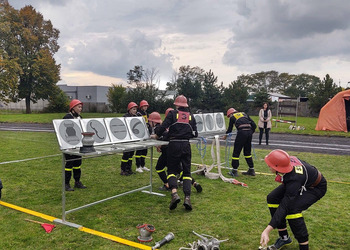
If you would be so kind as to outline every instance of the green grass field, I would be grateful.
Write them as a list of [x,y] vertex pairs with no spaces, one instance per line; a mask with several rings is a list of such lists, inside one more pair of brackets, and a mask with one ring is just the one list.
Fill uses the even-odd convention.
[[[333,131],[316,131],[315,129],[317,122],[317,118],[307,117],[297,117],[297,125],[301,126],[305,128],[305,130],[290,130],[289,127],[292,124],[284,123],[272,122],[272,126],[271,133],[282,133],[303,134],[312,135],[331,136],[335,136],[350,137],[350,133],[339,132]],[[35,113],[29,114],[15,113],[0,111],[0,122],[29,123],[52,123],[52,119],[61,119],[66,113],[47,113],[43,114]],[[100,118],[122,116],[125,114],[105,113],[82,113],[83,118]],[[250,116],[257,124],[258,116]],[[285,117],[284,120],[295,120],[295,117]],[[225,119],[227,127],[229,121],[227,118]],[[164,118],[164,114],[161,114],[162,118]]]
[[[219,239],[230,239],[220,245],[220,249],[258,249],[261,231],[268,223],[270,218],[266,202],[266,195],[278,185],[270,174],[263,160],[268,151],[257,149],[254,160],[257,172],[263,173],[253,177],[240,176],[236,178],[248,184],[249,188],[234,185],[218,180],[211,180],[195,173],[194,177],[203,187],[203,192],[198,194],[194,189],[192,195],[193,211],[186,212],[181,204],[173,212],[168,209],[170,195],[163,197],[137,192],[68,214],[67,221],[136,242],[139,234],[136,225],[146,223],[154,225],[156,230],[153,234],[154,241],[145,244],[151,246],[170,232],[174,233],[175,239],[160,249],[178,249],[199,239],[192,232],[211,235]],[[0,131],[1,162],[11,162],[0,165],[0,176],[4,185],[2,201],[26,208],[58,218],[62,218],[61,191],[62,161],[58,143],[54,133],[33,132],[16,132]],[[291,153],[318,167],[328,181],[328,191],[325,197],[303,213],[307,224],[310,236],[310,249],[350,249],[348,228],[350,219],[349,209],[350,203],[350,157],[304,153]],[[25,221],[25,218],[47,222],[41,219],[0,205],[0,230],[1,234],[0,249],[134,249],[115,242],[82,232],[74,228],[58,224],[51,234],[47,234],[40,225]],[[77,191],[67,193],[67,210],[128,191],[149,184],[149,175],[145,173],[126,177],[120,175],[120,154],[94,158],[84,159],[82,167],[82,181],[89,188]],[[194,144],[192,162],[200,164],[202,160]],[[208,145],[203,162],[209,165],[213,163],[210,154],[210,145]],[[153,188],[155,192],[162,183],[154,172]],[[247,170],[247,165],[242,157],[240,170]],[[299,249],[295,239],[293,244],[284,249]],[[47,117],[38,115],[37,122],[46,122]],[[277,232],[272,232],[270,244],[277,238]],[[44,158],[18,162],[19,159]],[[15,118],[11,121],[23,121],[24,118]],[[220,155],[224,161],[224,147]],[[8,117],[1,116],[1,122]],[[223,170],[227,177],[228,170]],[[183,200],[183,192],[179,193]]]

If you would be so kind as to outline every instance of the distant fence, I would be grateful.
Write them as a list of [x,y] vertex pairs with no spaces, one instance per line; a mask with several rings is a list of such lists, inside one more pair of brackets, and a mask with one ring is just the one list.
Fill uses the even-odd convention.
[[[103,103],[92,103],[84,102],[83,111],[84,112],[105,113],[111,112],[107,104]],[[3,110],[9,110],[26,111],[26,108],[25,99],[24,99],[16,103],[11,102],[7,104],[5,103],[0,102],[0,109]],[[31,102],[31,110],[34,111],[43,111],[45,107],[47,107],[49,103],[47,100],[38,100],[38,102],[36,103]]]
[[[8,104],[0,102],[0,109],[5,110],[16,110],[25,111],[26,109],[25,99],[23,99],[20,101],[15,103],[13,102],[8,103]],[[48,106],[49,102],[46,100],[38,100],[38,102],[36,103],[31,102],[31,110],[34,111],[41,111],[46,107]]]

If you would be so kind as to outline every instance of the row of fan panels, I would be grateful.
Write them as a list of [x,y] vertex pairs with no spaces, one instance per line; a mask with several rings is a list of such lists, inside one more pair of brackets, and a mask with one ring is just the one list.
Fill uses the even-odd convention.
[[[94,132],[94,145],[102,145],[107,144],[142,140],[147,139],[150,137],[145,121],[143,117],[115,117],[113,118],[104,118],[82,119],[59,119],[53,120],[55,130],[61,150],[78,147],[82,147],[82,132]],[[223,113],[213,113],[209,114],[195,114],[194,117],[197,123],[197,129],[199,134],[220,132],[225,131],[225,123]]]

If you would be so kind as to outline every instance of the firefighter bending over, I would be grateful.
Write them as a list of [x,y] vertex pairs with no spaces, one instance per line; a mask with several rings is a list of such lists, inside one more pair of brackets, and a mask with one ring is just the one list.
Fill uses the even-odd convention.
[[[239,112],[233,108],[229,108],[227,112],[227,116],[229,119],[229,126],[225,134],[231,133],[233,129],[234,124],[237,130],[237,134],[235,139],[233,152],[232,157],[232,161],[231,163],[233,168],[230,174],[234,177],[238,176],[239,158],[240,154],[243,148],[244,156],[249,167],[248,171],[242,174],[247,175],[255,176],[254,165],[251,152],[252,142],[252,136],[256,128],[256,124],[247,114],[243,112]],[[227,135],[223,138],[226,139]]]

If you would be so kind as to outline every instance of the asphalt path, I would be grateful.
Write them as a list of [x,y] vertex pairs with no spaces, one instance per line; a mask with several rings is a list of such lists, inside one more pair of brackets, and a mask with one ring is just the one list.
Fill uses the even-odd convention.
[[[269,145],[264,145],[265,137],[263,137],[263,141],[262,145],[258,145],[258,138],[259,134],[257,131],[253,136],[253,148],[258,149],[266,149],[271,150],[279,148],[287,151],[304,152],[308,152],[325,154],[342,155],[350,155],[350,138],[337,136],[330,137],[328,136],[315,136],[307,135],[285,134],[270,133]],[[52,124],[26,123],[0,123],[0,130],[11,131],[45,132],[50,132],[54,133],[54,128]],[[233,135],[231,145],[233,142],[235,135]],[[225,145],[225,141],[221,141],[222,144]],[[207,141],[210,143],[210,140]]]

